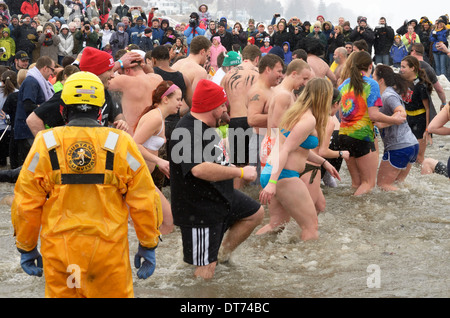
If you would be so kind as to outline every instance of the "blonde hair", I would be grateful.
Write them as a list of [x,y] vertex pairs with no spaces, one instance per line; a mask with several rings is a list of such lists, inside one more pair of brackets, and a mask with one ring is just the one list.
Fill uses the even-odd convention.
[[20,86],[25,79],[28,71],[27,69],[20,69],[17,74],[17,82],[19,86]]
[[280,128],[290,131],[309,108],[316,120],[316,129],[318,134],[319,142],[321,142],[325,134],[325,130],[329,116],[331,103],[333,94],[333,86],[329,80],[322,78],[314,78],[309,81],[296,101],[286,112],[281,119]]

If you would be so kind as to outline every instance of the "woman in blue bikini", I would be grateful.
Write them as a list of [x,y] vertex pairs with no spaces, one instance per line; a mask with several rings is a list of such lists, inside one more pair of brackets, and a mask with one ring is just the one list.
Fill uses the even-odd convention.
[[[156,167],[168,177],[170,177],[169,166],[169,162],[163,159],[158,156],[158,151],[166,143],[165,134],[165,118],[172,114],[176,114],[182,105],[182,94],[181,89],[170,81],[163,81],[156,87],[152,98],[153,104],[145,109],[138,121],[133,137],[146,162],[151,173]],[[160,196],[163,210],[163,222],[160,228],[161,234],[167,234],[173,231],[173,220],[171,207],[169,202],[158,188],[156,188]]]
[[305,240],[318,239],[318,219],[316,209],[310,194],[304,182],[300,179],[300,175],[305,171],[306,161],[321,165],[334,177],[340,179],[339,175],[335,168],[326,160],[310,150],[316,148],[325,134],[325,129],[329,115],[333,89],[331,84],[327,79],[315,78],[310,80],[296,102],[287,110],[280,123],[281,134],[278,134],[274,147],[261,174],[261,184],[263,188],[260,194],[260,200],[262,204],[270,203],[279,206],[282,215],[270,221],[270,226],[274,229],[286,223],[292,216],[302,230],[301,239]]

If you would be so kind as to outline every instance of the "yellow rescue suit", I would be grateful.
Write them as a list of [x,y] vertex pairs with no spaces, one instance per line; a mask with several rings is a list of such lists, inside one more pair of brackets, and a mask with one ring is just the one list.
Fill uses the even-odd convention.
[[21,250],[30,251],[36,248],[40,232],[43,266],[46,283],[45,297],[134,297],[128,243],[128,216],[131,216],[138,240],[143,247],[153,248],[157,246],[160,233],[158,229],[162,221],[162,211],[160,199],[146,164],[131,136],[117,129],[102,127],[83,127],[65,126],[39,132],[24,164],[15,187],[15,197],[12,207],[12,220],[16,237],[16,246]]

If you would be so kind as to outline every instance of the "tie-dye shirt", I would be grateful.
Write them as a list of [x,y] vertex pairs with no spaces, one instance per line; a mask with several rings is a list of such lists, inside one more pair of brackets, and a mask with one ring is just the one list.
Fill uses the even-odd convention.
[[376,81],[366,76],[362,76],[365,83],[362,95],[356,96],[353,88],[350,88],[350,78],[346,79],[339,87],[342,96],[340,105],[342,113],[339,135],[346,135],[356,139],[367,141],[373,141],[374,139],[373,122],[369,119],[368,108],[375,106],[381,107],[382,105],[379,86]]

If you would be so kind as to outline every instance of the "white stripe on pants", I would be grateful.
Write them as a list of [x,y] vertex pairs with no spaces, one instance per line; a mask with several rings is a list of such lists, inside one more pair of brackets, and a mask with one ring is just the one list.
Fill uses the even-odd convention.
[[209,264],[209,252],[208,254],[209,248],[209,228],[193,228],[192,231],[193,259],[193,265],[200,266],[204,266]]

